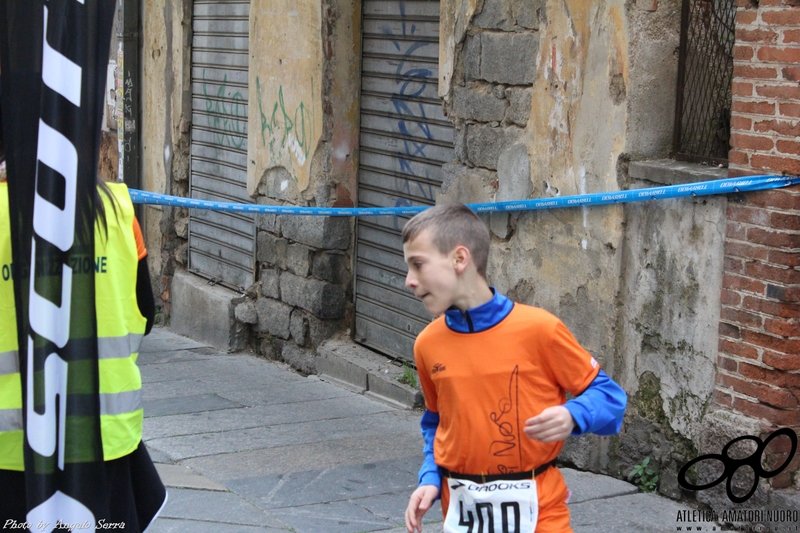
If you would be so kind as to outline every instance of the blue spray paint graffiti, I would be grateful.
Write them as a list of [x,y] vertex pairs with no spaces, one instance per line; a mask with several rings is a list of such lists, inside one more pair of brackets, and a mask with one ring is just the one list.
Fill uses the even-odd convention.
[[[421,102],[414,102],[409,99],[422,95],[428,86],[429,80],[434,74],[433,70],[422,68],[406,67],[406,63],[417,50],[431,44],[427,42],[415,42],[409,45],[403,51],[400,40],[391,40],[395,47],[403,56],[396,69],[395,82],[400,86],[398,91],[392,95],[391,100],[397,114],[412,118],[408,120],[402,119],[398,122],[398,128],[403,137],[404,152],[397,152],[400,171],[409,176],[428,178],[427,169],[424,176],[417,176],[411,164],[414,157],[427,158],[425,150],[429,143],[420,140],[420,136],[430,141],[434,139],[429,126],[417,120],[426,118],[425,110]],[[430,184],[426,186],[418,181],[395,177],[397,190],[410,196],[414,187],[422,197],[428,200],[434,200],[434,190]],[[402,20],[402,37],[413,36],[417,29],[415,23],[407,24],[405,4],[401,2],[400,9]],[[405,207],[413,205],[411,200],[404,198],[397,198],[394,207]],[[394,36],[392,29],[386,26],[382,28],[385,35]],[[399,230],[399,220],[394,217],[394,228]]]

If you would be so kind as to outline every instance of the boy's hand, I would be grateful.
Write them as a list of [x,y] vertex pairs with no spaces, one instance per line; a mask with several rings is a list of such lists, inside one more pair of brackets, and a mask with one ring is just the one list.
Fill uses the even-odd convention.
[[422,532],[422,517],[430,508],[439,493],[439,489],[433,485],[422,485],[415,490],[412,494],[407,508],[405,514],[405,522],[408,533],[412,533],[416,530],[420,533]]
[[566,407],[562,406],[554,406],[545,409],[538,416],[528,419],[523,430],[528,437],[543,442],[554,442],[566,439],[573,431],[575,423],[570,413]]

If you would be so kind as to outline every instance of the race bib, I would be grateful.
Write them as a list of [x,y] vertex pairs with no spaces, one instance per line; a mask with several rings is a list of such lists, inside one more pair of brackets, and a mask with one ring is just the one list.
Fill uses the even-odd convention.
[[534,533],[538,519],[538,501],[535,480],[499,481],[480,483],[454,478],[444,478],[450,489],[449,505],[443,528],[443,533]]

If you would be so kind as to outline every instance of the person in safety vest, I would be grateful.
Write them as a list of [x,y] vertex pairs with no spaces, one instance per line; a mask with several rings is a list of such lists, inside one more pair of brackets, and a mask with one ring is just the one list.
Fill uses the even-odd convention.
[[0,518],[4,519],[12,518],[24,521],[26,511],[25,504],[23,450],[22,395],[19,368],[16,317],[12,265],[11,233],[8,200],[8,189],[4,148],[0,145],[0,270],[2,274],[0,278]]
[[[142,235],[126,185],[121,183],[105,183],[99,177],[95,197],[95,299],[97,328],[101,433],[105,469],[109,487],[110,515],[105,522],[125,523],[125,531],[139,532],[137,516],[155,516],[165,498],[163,486],[142,442],[143,411],[140,373],[136,362],[142,337],[149,333],[155,316],[155,308]],[[0,518],[26,522],[25,471],[23,455],[23,421],[13,277],[8,187],[0,127],[0,254],[0,410]],[[140,487],[155,487],[151,495]]]

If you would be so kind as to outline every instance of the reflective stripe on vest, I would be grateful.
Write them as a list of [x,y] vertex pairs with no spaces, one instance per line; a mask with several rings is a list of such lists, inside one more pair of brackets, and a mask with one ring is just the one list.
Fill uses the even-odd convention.
[[[100,394],[100,415],[117,415],[129,413],[142,409],[142,392],[140,388],[136,390],[114,393]],[[5,431],[13,431],[23,429],[22,408],[15,409],[0,409],[0,432]]]
[[[4,409],[0,404],[0,432],[16,431],[22,429],[22,412],[21,408]],[[0,376],[19,375],[19,366],[18,351],[16,350],[0,353]],[[2,403],[7,404],[7,402]]]
[[[98,359],[108,359],[125,358],[138,353],[144,334],[129,333],[128,335],[117,337],[102,337],[97,339],[98,343]],[[0,362],[0,373],[2,373],[2,367]]]
[[140,389],[130,391],[111,394],[100,394],[100,407],[101,415],[120,415],[130,413],[142,409],[142,391]]
[[2,353],[0,353],[0,375],[17,374],[19,373],[19,358],[18,351],[15,350]]
[[4,409],[0,410],[0,431],[9,431],[22,430],[23,428],[22,408],[17,409]]

